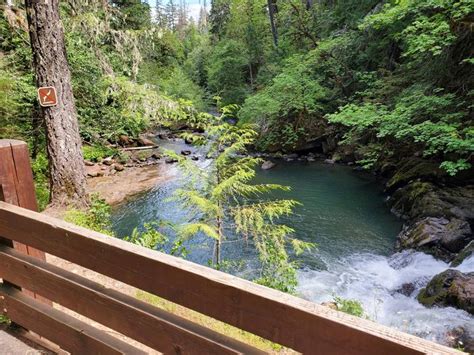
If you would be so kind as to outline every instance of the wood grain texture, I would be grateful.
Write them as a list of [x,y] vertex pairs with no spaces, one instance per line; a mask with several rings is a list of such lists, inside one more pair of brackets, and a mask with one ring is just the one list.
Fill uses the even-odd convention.
[[[0,141],[0,200],[15,205],[34,211],[38,210],[35,191],[32,169],[31,169],[28,146],[25,142],[17,140],[4,139]],[[2,239],[2,242],[8,245],[12,245],[18,250],[25,254],[33,256],[45,261],[45,256],[44,252],[19,242]],[[25,293],[40,300],[46,304],[53,305],[48,300],[25,289]]]
[[270,289],[209,268],[84,229],[56,219],[0,202],[0,235],[41,248],[47,252],[187,307],[301,352],[315,354],[419,354],[423,353],[456,354],[455,350],[361,319],[337,312],[293,296]]
[[57,344],[63,349],[74,354],[101,354],[105,355],[114,354],[144,354],[146,353],[113,337],[104,333],[89,325],[37,301],[32,298],[27,296],[22,292],[10,286],[4,285],[0,287],[0,294],[3,298],[0,302],[4,314],[11,318],[14,322],[52,341]]
[[88,280],[80,276],[39,260],[20,253],[6,246],[0,246],[0,273],[19,286],[27,288],[52,300],[74,311],[100,323],[148,346],[166,354],[194,354],[198,353],[213,354],[264,354],[261,351],[203,327],[131,297]]

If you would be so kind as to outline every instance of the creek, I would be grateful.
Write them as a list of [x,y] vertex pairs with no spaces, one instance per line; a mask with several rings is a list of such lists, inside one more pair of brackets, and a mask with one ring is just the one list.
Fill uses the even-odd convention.
[[[280,192],[273,197],[296,199],[303,205],[296,207],[295,214],[281,220],[286,224],[293,227],[298,238],[316,243],[317,249],[294,257],[298,262],[299,296],[318,303],[332,300],[336,296],[361,302],[367,317],[375,321],[421,337],[444,343],[448,331],[459,326],[474,331],[474,318],[466,312],[451,308],[425,308],[415,299],[418,292],[435,275],[449,268],[447,264],[423,253],[410,251],[394,252],[395,239],[403,223],[389,211],[381,185],[370,174],[355,171],[351,167],[325,164],[320,162],[279,162],[275,168],[265,171],[259,169],[255,182],[274,183],[290,186],[291,192]],[[113,213],[113,229],[118,236],[130,235],[133,228],[154,220],[184,221],[186,216],[181,207],[169,199],[175,189],[187,183],[179,178],[155,187],[150,191],[116,207]],[[247,279],[254,277],[257,257],[251,245],[238,240],[223,244],[222,259],[243,260],[242,266],[232,272]],[[206,265],[212,254],[212,243],[203,237],[197,237],[185,245],[189,250],[188,260]],[[190,148],[180,141],[161,141],[160,146],[178,151]],[[457,268],[464,272],[474,270],[474,258],[470,258]],[[410,292],[401,292],[410,283]],[[178,169],[170,164],[169,169]],[[200,164],[206,164],[202,158]]]

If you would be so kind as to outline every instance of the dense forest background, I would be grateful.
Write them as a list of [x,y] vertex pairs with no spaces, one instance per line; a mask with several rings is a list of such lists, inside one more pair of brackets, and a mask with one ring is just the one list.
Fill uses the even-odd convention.
[[[236,104],[231,112],[240,122],[257,123],[259,134],[257,149],[277,153],[311,150],[317,147],[336,161],[355,161],[366,168],[390,175],[410,158],[415,159],[418,169],[414,175],[454,177],[456,182],[467,181],[471,175],[474,146],[473,110],[474,82],[473,32],[474,6],[470,0],[362,1],[302,0],[213,0],[209,14],[203,6],[198,20],[189,17],[185,2],[159,1],[142,2],[138,0],[92,1],[65,0],[61,2],[61,17],[65,28],[67,52],[86,157],[109,154],[107,145],[116,142],[121,135],[135,137],[150,128],[160,125],[175,127],[182,121],[194,122],[204,117],[201,112]],[[47,165],[43,124],[37,119],[38,108],[31,64],[31,53],[23,5],[18,1],[2,7],[0,22],[0,111],[0,138],[20,138],[29,142],[35,163],[34,167],[40,197],[47,201]]]

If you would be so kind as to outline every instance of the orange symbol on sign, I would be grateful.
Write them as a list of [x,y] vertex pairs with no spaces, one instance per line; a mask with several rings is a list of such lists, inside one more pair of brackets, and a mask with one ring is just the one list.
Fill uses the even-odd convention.
[[42,107],[48,107],[57,105],[57,100],[56,89],[53,87],[40,87],[38,90],[38,96],[39,102]]

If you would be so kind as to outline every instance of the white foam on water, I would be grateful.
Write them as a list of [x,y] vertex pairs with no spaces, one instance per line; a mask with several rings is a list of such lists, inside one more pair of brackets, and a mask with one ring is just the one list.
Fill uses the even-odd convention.
[[[360,301],[368,318],[382,324],[419,336],[442,343],[445,342],[447,332],[459,326],[474,332],[474,318],[466,312],[449,307],[443,308],[426,308],[415,299],[421,288],[425,287],[431,278],[449,268],[448,264],[435,259],[431,256],[420,252],[405,251],[389,257],[371,254],[356,254],[342,260],[330,261],[326,262],[327,270],[321,271],[305,269],[298,272],[299,284],[298,291],[300,296],[317,303],[332,300],[334,296]],[[470,257],[455,269],[464,272],[474,272],[474,257]],[[410,296],[406,296],[397,291],[406,283],[413,283],[416,288]]]

